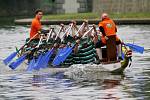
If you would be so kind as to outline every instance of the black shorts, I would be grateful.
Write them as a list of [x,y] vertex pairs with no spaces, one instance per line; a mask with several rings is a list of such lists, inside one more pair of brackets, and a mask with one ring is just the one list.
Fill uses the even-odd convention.
[[106,45],[106,44],[101,41],[101,40],[97,40],[99,41],[95,44],[95,48],[100,48]]

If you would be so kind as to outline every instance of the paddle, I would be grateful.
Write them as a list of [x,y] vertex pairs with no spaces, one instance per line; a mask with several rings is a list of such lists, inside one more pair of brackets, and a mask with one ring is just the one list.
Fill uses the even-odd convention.
[[3,60],[4,64],[6,65],[16,56],[18,52],[24,48],[24,46],[26,46],[29,42],[30,44],[31,40],[35,38],[38,34],[39,33],[36,34],[28,41],[18,50],[15,52],[14,52],[8,56],[8,57]]
[[9,66],[11,69],[14,69],[22,63],[26,58],[26,54],[24,55],[23,55],[16,60],[16,61],[11,63]]
[[33,69],[38,70],[40,69],[41,62],[43,58],[43,53],[41,53],[38,58],[36,62],[34,63],[33,68]]
[[68,28],[64,31],[64,35],[62,37],[61,42],[63,42],[66,37],[68,37],[74,25],[73,21],[72,23],[70,23]]
[[43,55],[44,55],[46,54],[42,53],[37,57],[39,58],[33,57],[33,58],[30,62],[26,71],[32,71],[33,69],[38,70],[39,70],[41,66],[42,66],[41,61],[43,61]]
[[61,62],[65,61],[65,59],[69,56],[73,49],[75,45],[74,45],[71,47],[68,46],[64,48],[59,50],[57,54],[52,63],[53,66],[57,66],[61,64],[59,63],[63,63]]
[[[39,58],[33,57],[33,58],[30,62],[27,68],[27,71],[32,71],[34,69],[38,70],[39,68],[37,67],[41,65],[40,61],[41,62],[43,58],[43,55],[45,54],[41,53],[38,57]],[[51,30],[51,32],[52,32],[52,31]]]
[[[53,53],[54,49],[53,47],[52,49],[48,51],[45,53],[41,53],[36,62],[32,63],[34,62],[29,62],[33,64],[30,65],[29,63],[30,66],[28,66],[27,71],[32,71],[33,69],[38,70],[41,68],[46,68],[48,65],[48,63]],[[60,34],[64,27],[61,23],[61,27],[56,37],[55,36],[55,41],[57,38],[57,36],[58,38]],[[51,28],[50,33],[49,32],[48,37],[46,41],[48,42],[49,39],[51,34],[53,34],[51,33],[55,31],[53,30],[55,29]]]
[[[66,59],[70,54],[71,52],[72,54],[72,51],[76,44],[75,44],[71,47],[68,46],[62,49],[60,49],[53,61],[52,64],[54,66],[58,66],[59,65],[66,60]],[[83,34],[81,38],[85,36],[90,32],[92,32],[92,31],[94,27],[93,25],[93,28],[92,28],[88,31]],[[81,26],[82,28],[82,25]],[[78,30],[78,32],[79,32],[79,31]]]
[[[48,63],[53,52],[54,49],[53,48],[44,54],[44,53],[41,53],[36,61],[36,62],[33,63],[33,62],[30,62],[31,64],[30,66],[28,66],[28,68],[27,68],[28,70],[27,71],[32,71],[34,69],[34,70],[39,70],[40,68],[46,68],[48,66]],[[32,66],[31,66],[32,65]]]
[[143,54],[144,50],[144,47],[139,46],[134,44],[128,43],[124,43],[124,44],[134,51],[138,52],[139,53]]
[[52,33],[54,30],[54,28],[50,28],[50,33],[49,31],[48,36],[46,41],[48,44],[49,38],[50,38]]
[[30,62],[26,71],[32,71],[35,63],[35,59],[33,58]]
[[[40,67],[44,68],[48,66],[48,63],[54,51],[55,47],[52,48],[52,49],[45,53],[45,55],[43,57],[43,61],[41,61],[41,65],[43,65]],[[55,38],[54,40],[55,42],[53,43],[60,42],[58,41],[57,40],[59,36],[60,38],[60,33],[61,33],[63,29],[64,31],[64,25],[61,24],[61,28],[59,29],[58,33]]]
[[44,68],[48,67],[48,62],[49,62],[52,55],[54,51],[54,48],[53,48],[47,52],[46,53],[43,58],[43,60],[41,64],[42,64],[42,68]]
[[[21,56],[16,60],[10,63],[9,66],[11,69],[15,69],[16,68],[26,59],[27,54],[25,54]],[[42,33],[40,39],[40,40],[38,44],[33,50],[39,47],[42,43],[41,40],[42,42],[43,37]]]
[[[57,53],[52,63],[52,65],[57,65],[58,62],[60,65],[62,58],[60,61],[59,58],[61,57],[59,57],[61,53],[63,53],[64,51],[64,54],[66,50],[67,51],[70,49],[66,47],[64,48],[60,48]],[[74,23],[72,23],[71,23],[69,28],[68,26],[68,30],[67,28],[63,37],[64,38],[66,38],[64,37],[69,35],[71,30],[73,27]],[[71,49],[71,52],[69,54],[73,51]],[[65,59],[66,59],[66,58],[65,57]]]

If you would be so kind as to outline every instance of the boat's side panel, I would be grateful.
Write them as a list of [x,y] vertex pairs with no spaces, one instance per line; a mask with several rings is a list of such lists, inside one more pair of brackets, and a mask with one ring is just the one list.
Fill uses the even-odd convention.
[[112,71],[116,70],[120,68],[121,68],[121,62],[117,62],[117,63],[103,64],[102,67],[103,67],[111,72]]

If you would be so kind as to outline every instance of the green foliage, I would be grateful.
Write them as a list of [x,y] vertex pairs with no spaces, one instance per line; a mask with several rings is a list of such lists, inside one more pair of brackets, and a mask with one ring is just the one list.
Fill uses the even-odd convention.
[[[85,19],[100,19],[100,14],[94,13],[74,13],[70,14],[61,14],[51,15],[47,15],[43,16],[43,19],[52,20],[70,20]],[[110,17],[115,19],[120,18],[120,19],[125,18],[150,18],[150,14],[148,13],[118,13],[120,14],[116,13],[110,13],[109,15]]]
[[58,19],[64,20],[68,20],[81,19],[94,19],[98,17],[99,16],[95,13],[72,13],[70,14],[63,14],[51,15],[47,15],[43,16],[43,19],[53,20]]
[[150,14],[148,13],[122,13],[116,14],[118,13],[114,13],[110,14],[110,17],[115,18],[150,18]]

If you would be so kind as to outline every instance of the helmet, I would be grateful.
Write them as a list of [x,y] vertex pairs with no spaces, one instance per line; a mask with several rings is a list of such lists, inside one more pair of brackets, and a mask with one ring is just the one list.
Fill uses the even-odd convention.
[[101,16],[101,18],[102,20],[106,18],[110,18],[109,17],[107,13],[103,13]]

